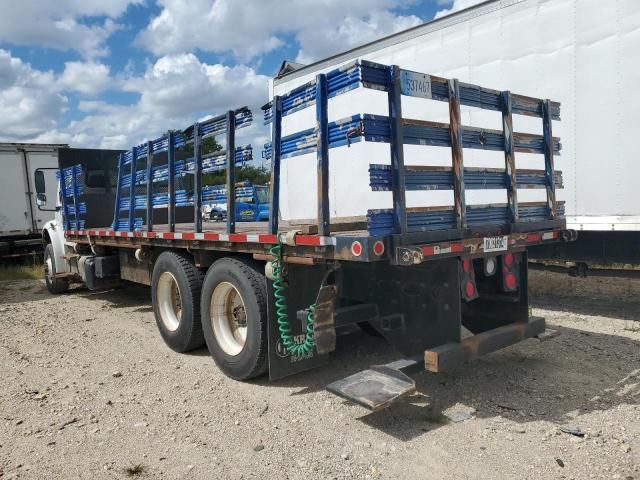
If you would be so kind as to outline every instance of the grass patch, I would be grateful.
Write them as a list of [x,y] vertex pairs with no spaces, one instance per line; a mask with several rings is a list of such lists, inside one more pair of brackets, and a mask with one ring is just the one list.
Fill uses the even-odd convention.
[[43,272],[43,266],[38,264],[34,264],[30,265],[0,265],[0,281],[6,281],[26,279],[42,279],[44,275]]
[[125,468],[124,473],[129,477],[133,477],[138,476],[144,474],[146,470],[146,466],[142,464],[137,464]]

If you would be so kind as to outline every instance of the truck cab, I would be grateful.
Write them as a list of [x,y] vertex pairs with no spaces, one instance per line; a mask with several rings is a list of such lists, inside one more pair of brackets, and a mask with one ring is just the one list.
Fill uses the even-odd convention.
[[269,218],[269,194],[267,186],[255,186],[249,184],[237,190],[236,201],[236,218],[240,221],[267,221]]
[[[36,193],[37,210],[54,213],[54,218],[43,225],[41,233],[44,246],[44,267],[47,286],[52,293],[60,293],[68,290],[70,277],[78,276],[86,282],[84,271],[75,257],[74,244],[66,239],[65,232],[71,228],[88,228],[108,224],[112,216],[115,197],[119,150],[59,148],[58,153],[58,167],[39,168],[34,171],[34,182]],[[82,197],[82,201],[72,201],[79,193]]]
[[[268,221],[269,217],[269,186],[256,186],[247,181],[236,183],[235,209],[236,215],[235,214],[236,221],[243,222],[253,222]],[[215,201],[207,204],[203,206],[203,211],[204,219],[208,221],[221,221],[227,218],[226,188],[220,186],[220,192],[219,196],[215,197]]]

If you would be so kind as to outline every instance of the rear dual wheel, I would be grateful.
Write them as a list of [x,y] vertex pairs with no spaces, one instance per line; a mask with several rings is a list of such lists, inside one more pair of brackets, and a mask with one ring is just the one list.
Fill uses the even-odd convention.
[[152,276],[152,297],[156,323],[165,342],[174,351],[185,352],[202,346],[205,342],[216,364],[229,377],[244,381],[261,375],[267,372],[267,303],[266,278],[253,264],[238,258],[223,258],[212,264],[203,281],[201,273],[189,259],[175,252],[164,252],[156,260]]
[[267,370],[267,298],[265,277],[253,265],[238,258],[224,258],[217,261],[209,268],[203,284],[201,299],[202,329],[208,349],[216,364],[228,376],[241,381],[263,375]]
[[202,276],[200,272],[190,260],[184,256],[174,252],[163,252],[155,262],[152,278],[152,300],[156,322],[165,343],[173,350],[177,352],[184,352],[198,348],[204,344],[200,316],[200,294],[202,283]]

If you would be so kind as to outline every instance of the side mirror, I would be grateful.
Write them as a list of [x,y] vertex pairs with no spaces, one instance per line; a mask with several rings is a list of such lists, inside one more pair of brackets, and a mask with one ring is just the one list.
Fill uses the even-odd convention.
[[54,212],[58,210],[58,207],[52,208],[46,208],[47,206],[46,184],[45,177],[45,170],[54,171],[54,172],[59,170],[56,168],[37,168],[34,173],[34,184],[36,192],[35,200],[38,210],[48,212]]
[[34,176],[35,187],[37,195],[37,200],[40,201],[42,195],[46,203],[46,196],[45,194],[46,190],[46,186],[44,174],[43,170],[39,169],[35,171]]

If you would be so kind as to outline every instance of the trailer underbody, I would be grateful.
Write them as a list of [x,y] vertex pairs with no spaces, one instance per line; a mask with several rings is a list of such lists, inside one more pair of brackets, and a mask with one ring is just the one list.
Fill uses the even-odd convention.
[[[416,245],[394,245],[392,237],[370,237],[363,231],[339,232],[327,237],[300,234],[293,230],[275,235],[267,234],[264,223],[239,224],[236,233],[228,235],[218,223],[204,223],[204,232],[189,231],[190,224],[176,225],[176,231],[122,232],[107,229],[65,232],[71,252],[67,259],[76,265],[76,279],[96,288],[112,285],[110,280],[127,280],[152,286],[154,266],[162,252],[184,252],[198,269],[205,271],[222,258],[235,257],[257,265],[258,271],[273,261],[272,247],[287,238],[290,244],[282,244],[287,280],[287,312],[296,342],[303,342],[310,305],[315,305],[313,316],[315,350],[311,353],[299,356],[291,355],[283,347],[276,316],[273,281],[267,280],[268,373],[275,380],[328,363],[330,353],[334,350],[340,329],[356,325],[366,325],[385,338],[402,357],[398,362],[369,369],[329,385],[329,390],[373,410],[384,408],[414,391],[414,381],[406,374],[424,370],[435,373],[447,371],[479,356],[530,338],[545,335],[545,320],[528,315],[526,247],[573,239],[570,230],[551,230],[504,235],[507,239],[504,251],[484,253],[484,237]],[[506,257],[513,258],[513,271],[518,277],[512,289],[504,285]],[[84,255],[92,255],[91,270],[78,262]],[[496,262],[496,271],[486,274],[487,258]],[[472,278],[474,292],[464,291],[466,278]],[[95,266],[98,262],[105,275],[97,279]],[[471,265],[471,272],[464,272],[465,265]],[[329,275],[330,282],[322,282]]]

